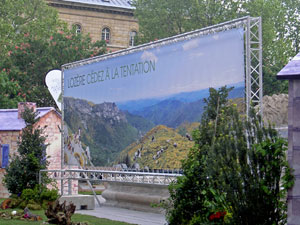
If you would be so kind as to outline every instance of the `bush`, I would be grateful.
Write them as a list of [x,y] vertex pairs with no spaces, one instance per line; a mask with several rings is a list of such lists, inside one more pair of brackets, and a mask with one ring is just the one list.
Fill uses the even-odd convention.
[[16,195],[12,195],[12,201],[10,205],[11,208],[16,208],[18,207],[23,209],[26,207],[30,208],[28,209],[38,210],[42,208],[45,209],[48,207],[48,203],[54,201],[59,198],[58,191],[55,189],[50,190],[45,187],[38,185],[36,185],[34,189],[24,189],[19,197]]
[[31,189],[25,189],[22,191],[21,198],[23,201],[36,200],[39,198],[39,194],[37,190],[37,188],[33,189],[35,190]]
[[[195,224],[241,224],[286,224],[286,197],[287,191],[293,184],[293,176],[286,160],[287,142],[283,139],[278,137],[277,133],[272,127],[264,128],[260,117],[252,110],[248,118],[241,116],[238,112],[237,107],[226,100],[230,89],[223,87],[217,91],[210,88],[210,97],[205,100],[207,104],[199,129],[194,132],[195,145],[191,150],[188,158],[183,164],[184,176],[178,178],[177,182],[169,186],[172,207],[168,211],[168,218],[170,225]],[[217,221],[222,213],[226,213],[224,219]]]
[[4,183],[11,194],[20,194],[25,189],[33,189],[39,182],[39,170],[46,169],[48,164],[46,154],[46,149],[47,145],[45,143],[46,138],[43,134],[43,129],[39,127],[33,127],[38,121],[37,113],[33,111],[26,107],[25,110],[22,114],[22,118],[24,119],[26,126],[23,130],[22,128],[21,140],[18,144],[18,155],[14,155],[11,162],[7,168],[6,173],[4,177]]
[[40,195],[40,200],[41,202],[46,201],[56,201],[54,200],[58,199],[59,195],[57,190],[55,189],[50,190],[48,189],[43,189]]

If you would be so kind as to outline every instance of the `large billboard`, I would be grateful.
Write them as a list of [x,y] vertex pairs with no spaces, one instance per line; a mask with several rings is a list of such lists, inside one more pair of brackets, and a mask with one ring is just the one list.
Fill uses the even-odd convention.
[[[236,28],[204,35],[191,34],[184,35],[135,48],[134,49],[95,58],[70,65],[63,68],[63,83],[64,138],[65,164],[75,164],[79,161],[83,166],[90,158],[95,165],[111,165],[122,158],[144,166],[165,167],[164,161],[169,161],[166,151],[176,150],[181,151],[192,146],[190,127],[196,127],[200,121],[204,106],[203,99],[208,97],[209,87],[218,88],[222,86],[234,87],[230,94],[231,98],[244,98],[245,91],[244,28]],[[180,159],[180,153],[173,154],[177,155]],[[152,162],[147,164],[147,160]]]

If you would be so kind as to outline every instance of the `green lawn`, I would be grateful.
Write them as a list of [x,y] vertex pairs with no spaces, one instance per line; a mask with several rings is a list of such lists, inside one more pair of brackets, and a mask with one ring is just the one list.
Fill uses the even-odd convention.
[[[127,223],[121,222],[108,220],[106,219],[99,218],[92,216],[78,214],[74,214],[72,217],[72,221],[77,222],[89,222],[90,225],[130,225]],[[0,218],[0,224],[7,225],[31,225],[29,224],[38,225],[42,225],[44,221],[48,221],[44,213],[44,210],[40,210],[38,211],[32,211],[33,214],[39,215],[42,217],[43,221],[35,221],[37,222],[31,221],[25,221],[14,219],[6,219]],[[1,210],[0,208],[0,213],[3,212],[10,212],[14,210],[19,211],[17,212],[21,212],[24,210],[18,209],[13,209]]]

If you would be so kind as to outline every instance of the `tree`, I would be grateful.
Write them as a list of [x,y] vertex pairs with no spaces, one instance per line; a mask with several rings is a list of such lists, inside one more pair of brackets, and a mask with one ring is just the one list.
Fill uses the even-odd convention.
[[39,119],[36,113],[26,107],[25,110],[22,114],[22,118],[24,119],[26,126],[22,131],[21,136],[21,140],[18,144],[18,154],[14,155],[7,169],[4,178],[4,182],[6,186],[10,193],[15,194],[20,194],[25,189],[33,189],[39,182],[39,171],[47,168],[48,163],[46,155],[46,149],[47,145],[45,143],[46,138],[43,134],[43,128],[37,127],[35,126]]
[[225,215],[226,221],[230,224],[286,224],[286,197],[287,191],[293,184],[293,178],[286,159],[287,144],[285,140],[278,137],[276,132],[272,127],[264,128],[259,116],[253,111],[247,119],[239,114],[236,106],[227,102],[228,89],[224,87],[218,90],[210,89],[210,97],[205,100],[207,104],[199,129],[195,131],[193,136],[195,143],[183,165],[184,176],[180,177],[177,182],[170,186],[170,198],[173,207],[168,211],[168,219],[170,224],[189,224],[214,223],[217,216]]
[[[25,0],[21,1],[11,0],[0,0],[2,3],[0,11],[4,12],[0,16],[0,28],[4,30],[0,34],[0,54],[2,54],[0,60],[0,70],[11,71],[8,75],[8,80],[17,82],[20,87],[18,91],[23,98],[23,100],[35,102],[40,106],[56,106],[45,84],[45,76],[49,70],[61,68],[63,64],[102,54],[106,52],[106,45],[104,41],[92,42],[89,36],[82,34],[75,34],[75,28],[71,30],[67,29],[66,24],[59,21],[57,13],[54,9],[46,5],[45,1],[37,0]],[[16,102],[19,100],[12,95],[10,96],[8,107],[17,107]]]
[[105,43],[102,41],[92,43],[90,37],[79,34],[77,36],[74,32],[66,30],[67,31],[56,31],[47,39],[41,38],[27,33],[21,43],[13,43],[7,48],[10,49],[6,58],[2,60],[2,66],[11,71],[9,75],[10,79],[13,79],[17,81],[21,84],[21,94],[24,95],[27,101],[35,102],[40,106],[55,106],[55,103],[48,91],[48,90],[45,84],[45,77],[48,71],[55,68],[59,68],[64,64],[85,58],[102,54],[105,52]]
[[14,81],[12,78],[10,81],[9,76],[9,72],[11,71],[6,71],[5,67],[1,72],[0,70],[0,88],[1,92],[0,93],[0,108],[9,108],[13,107],[19,102],[25,101],[24,100],[24,96],[22,96],[20,91],[20,87],[17,81]]
[[21,43],[24,37],[24,34],[30,33],[34,36],[43,37],[45,38],[50,37],[51,33],[57,30],[58,28],[63,26],[63,23],[58,19],[58,15],[56,10],[48,6],[44,0],[0,0],[1,7],[0,8],[0,54],[6,55],[9,50],[7,49],[8,45],[16,41]]
[[300,35],[298,31],[300,27],[299,18],[300,2],[291,0],[255,0],[251,1],[245,0],[238,1],[232,0],[221,1],[207,0],[189,0],[185,1],[175,0],[135,0],[136,9],[135,14],[139,22],[140,30],[139,41],[144,43],[158,39],[169,37],[174,35],[201,28],[238,18],[249,15],[253,17],[262,17],[263,37],[263,72],[264,94],[270,95],[276,93],[287,92],[287,82],[278,82],[275,76],[288,61],[293,56],[299,51],[299,45]]

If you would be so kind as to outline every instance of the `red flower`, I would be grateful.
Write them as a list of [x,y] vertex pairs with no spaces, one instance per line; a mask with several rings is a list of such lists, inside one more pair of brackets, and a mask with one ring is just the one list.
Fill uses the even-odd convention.
[[50,40],[54,39],[53,38],[53,36],[50,36]]
[[16,51],[18,49],[20,48],[17,46],[15,46]]
[[211,221],[215,219],[223,219],[226,214],[226,211],[221,212],[219,211],[215,213],[214,213],[209,216],[209,220]]
[[212,214],[209,216],[209,219],[210,221],[214,220],[215,216],[216,215]]

